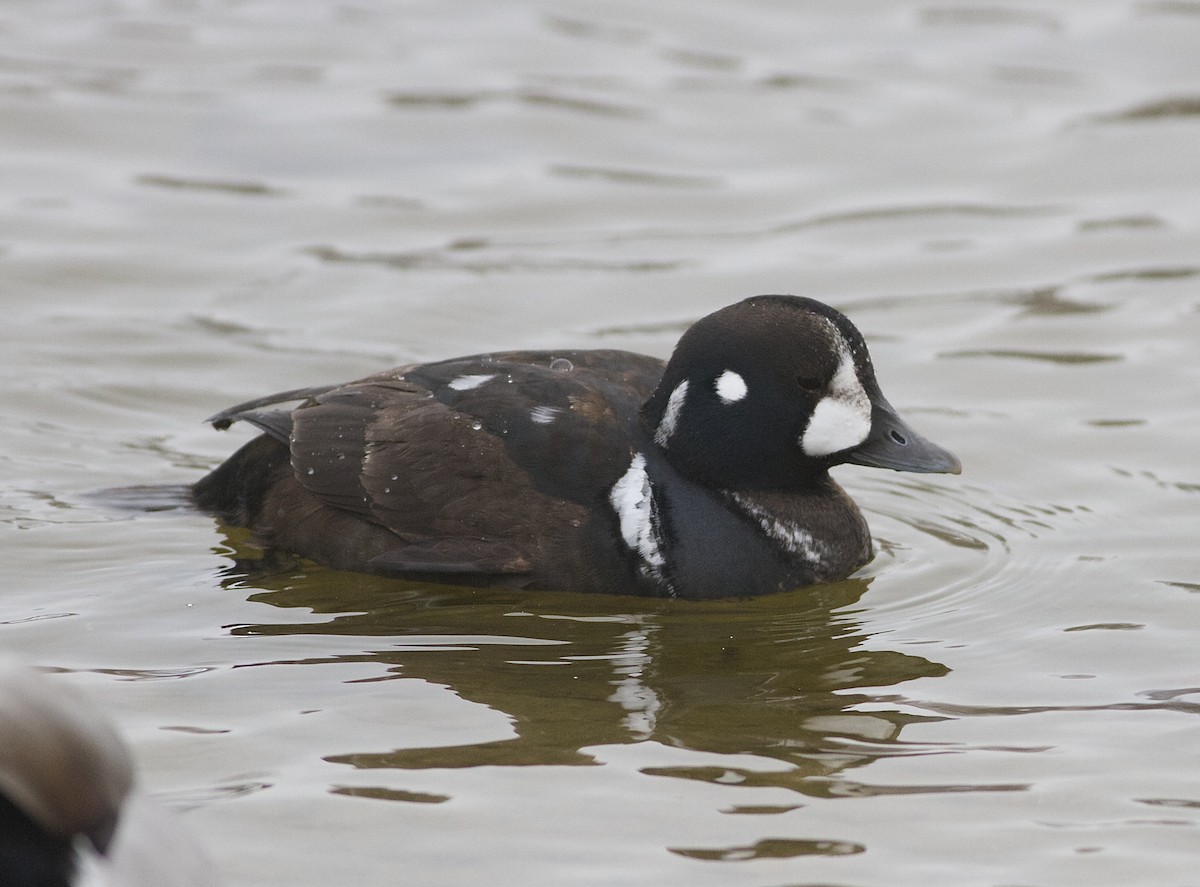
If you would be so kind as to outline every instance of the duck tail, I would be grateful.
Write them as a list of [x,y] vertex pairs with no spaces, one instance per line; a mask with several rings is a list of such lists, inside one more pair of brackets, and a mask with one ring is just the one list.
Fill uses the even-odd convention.
[[191,487],[191,498],[200,509],[215,515],[231,526],[249,527],[253,524],[268,493],[281,474],[291,471],[289,447],[272,435],[264,433],[244,445],[219,466]]

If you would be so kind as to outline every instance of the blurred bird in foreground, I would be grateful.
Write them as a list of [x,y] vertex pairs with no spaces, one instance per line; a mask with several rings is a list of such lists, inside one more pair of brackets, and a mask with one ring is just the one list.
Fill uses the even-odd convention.
[[14,662],[0,661],[0,884],[11,887],[215,887],[218,883],[212,864],[182,830],[175,817],[139,790],[129,751],[101,711],[74,689]]

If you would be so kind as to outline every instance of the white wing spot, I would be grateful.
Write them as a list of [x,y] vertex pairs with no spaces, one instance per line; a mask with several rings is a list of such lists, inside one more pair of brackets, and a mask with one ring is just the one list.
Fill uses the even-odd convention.
[[818,402],[800,439],[801,449],[810,457],[821,457],[857,446],[867,439],[871,429],[871,402],[857,375],[852,355],[843,342],[840,349],[841,356],[838,368],[831,381],[828,394]]
[[551,424],[562,410],[559,407],[540,405],[531,409],[529,414],[532,421],[538,424]]
[[448,386],[452,389],[459,391],[471,390],[478,387],[495,378],[496,374],[474,374],[460,376],[451,381]]
[[726,370],[715,381],[715,390],[722,403],[727,405],[735,403],[745,398],[748,392],[747,386],[741,375],[731,370]]
[[655,442],[665,448],[669,439],[674,432],[681,411],[685,400],[688,387],[688,383],[685,379],[674,389],[669,397],[668,402],[661,421],[655,432]]

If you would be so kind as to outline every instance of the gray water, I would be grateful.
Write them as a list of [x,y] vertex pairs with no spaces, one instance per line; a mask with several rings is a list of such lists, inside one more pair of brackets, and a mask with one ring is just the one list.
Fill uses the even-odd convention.
[[[476,2],[43,2],[0,5],[0,404],[0,645],[92,694],[131,741],[148,789],[176,808],[234,885],[922,885],[1200,885],[1200,469],[1197,465],[1200,306],[1200,2],[1035,2]],[[249,540],[196,513],[124,511],[90,495],[105,487],[191,483],[248,437],[214,432],[200,420],[229,404],[277,390],[355,378],[400,362],[522,347],[621,347],[665,356],[690,320],[750,294],[783,291],[818,297],[848,312],[868,337],[884,391],[918,428],[962,457],[963,476],[926,478],[847,467],[836,474],[867,512],[879,553],[850,581],[759,600],[701,604],[412,586],[282,561],[263,565]]]

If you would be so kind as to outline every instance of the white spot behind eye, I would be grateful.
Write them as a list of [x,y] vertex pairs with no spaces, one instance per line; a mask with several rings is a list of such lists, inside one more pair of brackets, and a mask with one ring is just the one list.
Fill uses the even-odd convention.
[[729,405],[741,400],[748,394],[748,388],[742,376],[731,370],[726,370],[715,381],[715,390],[722,403]]
[[475,374],[460,376],[451,381],[448,386],[452,389],[459,391],[471,390],[480,386],[494,378],[496,374]]
[[669,397],[668,402],[661,421],[655,432],[655,442],[665,448],[671,435],[674,431],[685,400],[688,387],[688,383],[685,379],[674,389]]
[[843,348],[839,366],[831,381],[828,394],[818,402],[800,439],[801,449],[810,457],[822,457],[859,445],[867,438],[871,428],[871,405],[869,397],[858,378],[852,357],[848,349]]

